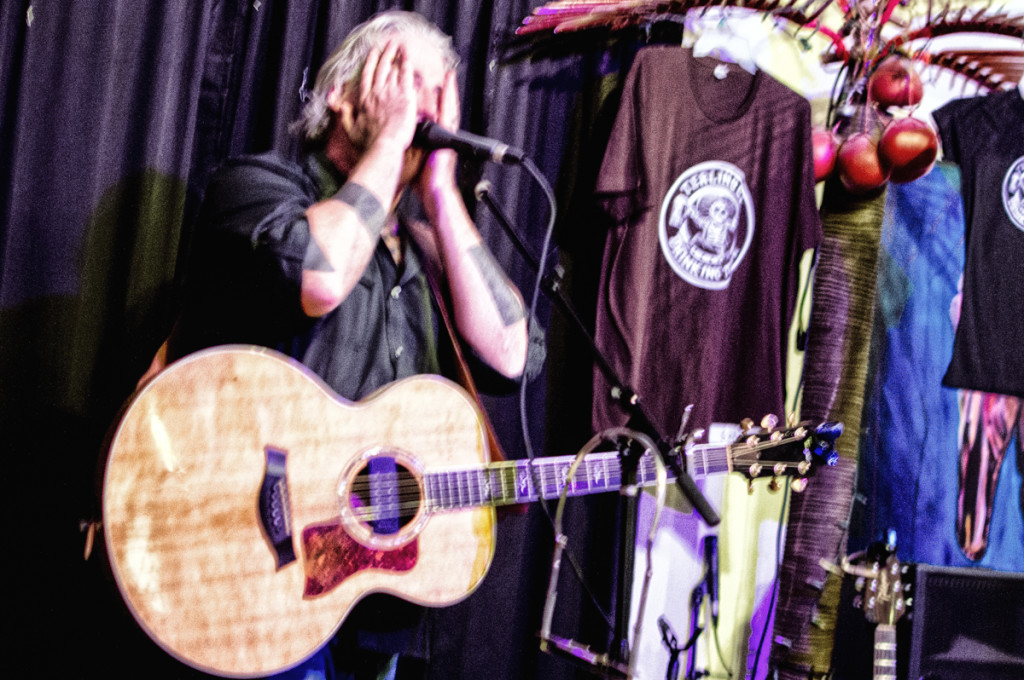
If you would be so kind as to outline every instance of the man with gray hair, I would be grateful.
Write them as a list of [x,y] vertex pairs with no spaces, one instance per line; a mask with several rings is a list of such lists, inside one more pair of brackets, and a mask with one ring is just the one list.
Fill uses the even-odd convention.
[[[454,327],[468,351],[469,364],[497,384],[512,385],[524,372],[528,343],[527,320],[521,296],[486,249],[456,186],[454,151],[421,149],[413,142],[416,125],[425,119],[452,131],[459,126],[459,102],[454,69],[457,63],[449,38],[416,13],[394,11],[382,14],[357,27],[322,67],[297,128],[305,151],[297,163],[271,153],[228,161],[211,179],[198,217],[182,312],[175,331],[149,374],[166,361],[209,346],[233,343],[257,344],[277,349],[301,361],[343,397],[354,401],[395,380],[419,373],[453,373],[455,353],[440,320],[439,305],[427,278],[431,272],[445,291]],[[381,595],[369,595],[349,613],[337,637],[309,661],[281,675],[290,678],[393,678],[399,653],[409,649],[422,609]],[[398,208],[406,193],[418,197],[424,219],[409,219]]]

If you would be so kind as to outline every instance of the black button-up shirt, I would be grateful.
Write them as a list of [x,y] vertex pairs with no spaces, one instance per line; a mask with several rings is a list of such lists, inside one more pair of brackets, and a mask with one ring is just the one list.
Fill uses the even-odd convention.
[[300,298],[303,260],[311,235],[304,211],[312,204],[334,194],[344,180],[321,154],[309,154],[297,165],[270,153],[230,161],[213,176],[206,192],[195,231],[185,304],[171,352],[177,356],[209,346],[231,343],[256,344],[274,348],[304,363],[342,396],[355,401],[391,381],[415,374],[441,372],[438,356],[439,330],[438,314],[419,255],[406,238],[401,268],[381,241],[357,285],[339,307],[317,320],[303,314]]

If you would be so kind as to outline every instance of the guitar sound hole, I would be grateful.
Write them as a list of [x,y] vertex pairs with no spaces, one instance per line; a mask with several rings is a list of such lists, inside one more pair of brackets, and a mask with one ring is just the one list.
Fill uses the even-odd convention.
[[359,470],[352,482],[350,503],[356,519],[371,530],[375,535],[392,535],[397,533],[415,517],[420,505],[420,492],[418,482],[408,469],[394,458],[387,456],[374,456]]

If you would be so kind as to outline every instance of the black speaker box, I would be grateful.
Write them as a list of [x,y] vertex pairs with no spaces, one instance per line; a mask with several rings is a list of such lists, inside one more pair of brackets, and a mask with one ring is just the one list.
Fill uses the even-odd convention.
[[939,567],[919,564],[914,571],[913,604],[910,610],[911,625],[907,676],[909,680],[1024,680],[1024,574],[988,570]]

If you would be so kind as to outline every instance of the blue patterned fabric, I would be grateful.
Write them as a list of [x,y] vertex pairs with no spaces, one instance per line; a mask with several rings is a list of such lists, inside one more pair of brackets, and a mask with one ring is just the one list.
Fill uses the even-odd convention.
[[918,181],[889,187],[879,260],[877,306],[870,375],[862,429],[859,487],[865,501],[851,528],[851,549],[881,539],[889,528],[896,530],[900,561],[946,566],[982,566],[1007,571],[1024,571],[1024,523],[1021,506],[1020,441],[1010,441],[996,483],[988,545],[980,560],[968,560],[958,545],[956,529],[960,463],[958,390],[940,385],[952,352],[954,329],[951,310],[964,264],[964,223],[958,167],[942,163]]

